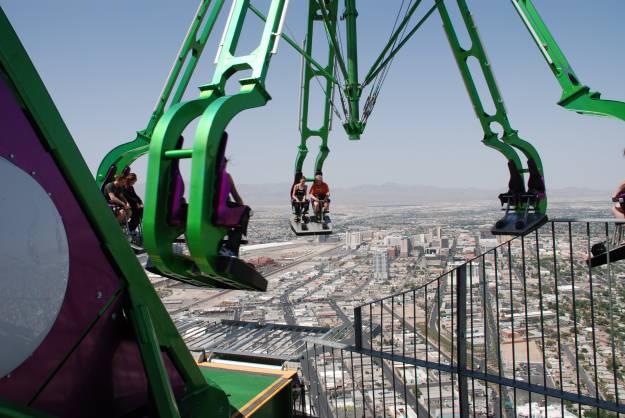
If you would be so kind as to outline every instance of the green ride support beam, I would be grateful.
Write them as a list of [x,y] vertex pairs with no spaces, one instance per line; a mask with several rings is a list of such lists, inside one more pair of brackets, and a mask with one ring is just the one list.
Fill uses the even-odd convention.
[[[171,107],[158,122],[150,145],[144,216],[144,243],[154,265],[160,270],[173,276],[198,285],[218,286],[223,283],[229,286],[243,288],[236,278],[226,276],[216,267],[220,243],[228,231],[224,228],[215,226],[212,221],[215,210],[213,204],[216,191],[217,155],[222,136],[228,124],[237,114],[246,109],[262,106],[271,98],[265,89],[264,84],[271,56],[276,50],[286,11],[286,0],[272,0],[260,42],[257,48],[246,56],[235,56],[240,35],[249,6],[249,0],[234,0],[217,54],[216,67],[212,83],[201,88],[201,93],[198,99],[182,102]],[[170,225],[167,221],[170,194],[171,172],[173,160],[166,155],[169,151],[175,150],[180,136],[187,126],[196,118],[200,118],[191,147],[191,175],[188,197],[188,211],[185,224],[181,226]],[[226,96],[225,88],[227,80],[241,70],[252,70],[251,76],[240,80],[240,92]],[[174,253],[172,246],[176,238],[183,233],[186,235],[190,256]]]
[[[138,158],[148,152],[149,144],[156,125],[166,108],[167,104],[171,96],[170,106],[180,102],[203,51],[205,45],[210,35],[224,3],[224,0],[201,0],[200,4],[175,61],[168,76],[167,80],[148,122],[147,127],[137,133],[136,138],[132,141],[119,145],[108,153],[99,166],[96,177],[96,181],[101,187],[111,166],[116,165],[116,174],[120,174],[125,167],[130,165]],[[208,9],[213,1],[213,8]],[[173,97],[174,86],[176,88]]]
[[347,96],[349,110],[348,119],[344,126],[349,138],[353,140],[360,139],[360,136],[364,130],[364,125],[360,119],[360,99],[362,92],[362,87],[359,82],[358,77],[358,57],[357,30],[356,21],[358,14],[356,6],[356,0],[345,0],[345,11],[343,17],[346,22],[347,60],[347,69],[348,71],[345,90],[346,98]]
[[[302,79],[302,90],[300,104],[300,131],[301,139],[295,164],[295,182],[302,175],[303,165],[308,153],[307,142],[310,137],[319,137],[321,141],[318,155],[315,162],[315,174],[323,172],[323,164],[329,152],[328,139],[332,114],[332,98],[334,86],[330,77],[334,75],[334,64],[335,56],[334,49],[329,45],[326,63],[321,72],[308,60],[303,60]],[[320,127],[310,128],[309,122],[310,89],[315,79],[319,82],[325,93],[323,119]],[[319,24],[323,24],[323,15],[318,3],[310,0],[308,14],[307,31],[304,50],[307,56],[312,56],[314,47],[313,41],[315,32]],[[336,33],[338,6],[339,0],[331,0],[325,4],[329,19],[328,26],[332,33]],[[313,86],[314,89],[320,86]]]
[[[483,144],[500,152],[510,161],[514,163],[521,176],[526,172],[516,150],[521,151],[528,160],[533,159],[537,166],[541,176],[544,178],[543,166],[537,150],[529,143],[518,136],[518,132],[511,127],[505,107],[503,99],[496,82],[489,62],[472,17],[465,0],[456,0],[462,16],[462,20],[469,34],[472,44],[468,50],[463,49],[460,43],[444,1],[438,1],[438,8],[446,34],[475,111],[484,132]],[[467,60],[472,57],[476,59],[483,74],[496,110],[495,114],[489,115],[485,110]],[[546,214],[547,202],[546,196],[537,203],[536,213]],[[493,130],[492,124],[499,124],[503,130],[501,137]],[[519,212],[523,210],[523,206],[519,206],[515,209]]]
[[613,117],[625,121],[625,102],[606,100],[600,98],[601,93],[591,91],[589,87],[582,84],[568,61],[533,4],[531,0],[511,0],[514,6],[537,45],[555,76],[562,89],[562,95],[558,103],[562,107],[580,113]]

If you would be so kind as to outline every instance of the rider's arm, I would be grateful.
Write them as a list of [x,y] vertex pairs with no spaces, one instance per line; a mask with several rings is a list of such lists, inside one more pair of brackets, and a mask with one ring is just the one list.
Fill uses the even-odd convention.
[[230,174],[228,172],[228,180],[230,184],[231,192],[232,197],[233,197],[235,202],[239,205],[244,205],[243,201],[238,192],[234,184],[234,182]]
[[114,202],[115,203],[124,207],[127,206],[127,203],[118,198],[114,193],[110,192],[108,194],[110,201]]
[[296,194],[295,195],[297,184],[295,184],[295,186],[294,184],[292,188],[292,192],[291,194],[292,200],[297,201]]

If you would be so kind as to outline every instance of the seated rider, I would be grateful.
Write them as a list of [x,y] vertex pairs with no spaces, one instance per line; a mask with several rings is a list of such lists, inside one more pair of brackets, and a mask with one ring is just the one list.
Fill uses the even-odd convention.
[[136,230],[137,226],[141,223],[143,213],[143,209],[144,205],[140,197],[136,193],[133,187],[137,180],[137,177],[135,173],[129,173],[125,179],[125,186],[123,190],[123,194],[126,200],[129,204],[131,208],[132,214],[128,225],[131,232]]
[[321,174],[316,174],[313,184],[310,189],[310,196],[313,206],[314,212],[318,213],[320,209],[319,205],[320,205],[322,201],[324,213],[329,213],[330,193],[328,185],[324,182]]
[[[247,234],[247,228],[251,210],[247,210],[242,217],[238,226],[229,229],[227,234],[228,238],[224,243],[220,251],[220,255],[236,257],[239,253],[239,248],[243,240],[243,236]],[[240,207],[245,206],[242,199],[237,190],[231,175],[226,170],[225,172],[230,188],[230,196],[234,201],[228,200],[226,204],[230,207]],[[226,167],[229,159],[225,159],[225,160]]]
[[291,196],[292,200],[292,204],[295,210],[295,221],[298,222],[301,220],[302,215],[308,211],[309,202],[307,199],[307,189],[306,180],[305,176],[301,175],[299,182],[293,185]]
[[121,174],[115,177],[114,181],[105,185],[104,189],[104,195],[115,216],[120,224],[124,224],[132,215],[131,207],[124,195],[125,178]]
[[[625,219],[625,204],[621,204],[618,200],[620,198],[625,198],[625,180],[620,183],[618,187],[613,194],[612,198],[617,202],[612,208],[612,212],[615,218],[620,219]],[[625,156],[625,149],[622,154]]]

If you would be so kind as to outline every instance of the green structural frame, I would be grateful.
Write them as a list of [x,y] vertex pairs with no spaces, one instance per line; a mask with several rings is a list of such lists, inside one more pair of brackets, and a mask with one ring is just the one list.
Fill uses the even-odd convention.
[[165,111],[168,103],[172,106],[180,102],[186,90],[221,10],[226,0],[201,0],[200,4],[194,17],[169,74],[160,96],[145,128],[138,132],[134,140],[120,145],[109,152],[102,161],[97,171],[96,182],[101,186],[112,166],[116,165],[116,174],[120,174],[126,167],[131,165],[135,160],[148,152],[150,141],[158,121]]
[[[128,296],[125,307],[136,334],[141,356],[147,375],[147,380],[159,416],[178,417],[205,417],[208,410],[215,416],[227,417],[231,413],[228,399],[224,391],[204,376],[198,367],[119,227],[96,186],[85,162],[42,81],[4,13],[0,7],[0,65],[32,121],[40,130],[42,139],[67,181],[94,230],[103,244],[103,250],[109,254],[111,261],[118,270],[123,281],[122,288],[106,303],[106,308],[122,293]],[[163,353],[167,353],[178,371],[186,387],[185,395],[176,403],[164,365]],[[13,407],[0,401],[0,412],[12,411]],[[22,416],[26,411],[15,410],[14,416]]]
[[562,95],[558,103],[562,107],[584,114],[599,115],[613,117],[625,121],[625,102],[601,99],[601,93],[591,91],[589,87],[582,84],[538,12],[531,0],[511,0],[520,17],[540,50],[562,89]]
[[[213,201],[216,191],[217,154],[222,137],[228,124],[237,114],[246,109],[262,106],[271,98],[264,85],[271,56],[276,52],[286,12],[286,0],[272,0],[258,47],[247,55],[235,56],[240,34],[249,9],[249,0],[233,0],[217,55],[215,72],[211,83],[200,88],[200,97],[171,106],[159,120],[150,143],[143,226],[145,247],[154,265],[164,273],[198,285],[213,286],[223,283],[233,287],[245,288],[234,278],[226,277],[217,267],[218,250],[227,230],[213,224],[214,208]],[[170,175],[173,162],[185,158],[191,158],[191,174],[188,198],[188,211],[185,224],[181,227],[169,225],[167,221],[167,210],[170,194]],[[241,70],[252,70],[251,76],[240,80],[240,92],[227,96],[225,90],[227,80]],[[199,117],[199,122],[190,148],[176,149],[179,138],[190,123]],[[190,256],[174,253],[172,244],[182,233],[186,236]]]
[[[484,132],[483,143],[488,146],[502,153],[508,160],[513,162],[521,176],[529,171],[523,165],[517,151],[521,152],[526,158],[534,160],[538,168],[540,175],[544,178],[543,165],[537,150],[528,142],[520,138],[517,131],[513,129],[509,121],[502,96],[496,82],[493,72],[469,9],[465,0],[456,0],[465,26],[472,44],[469,49],[462,48],[452,22],[445,1],[437,1],[438,9],[446,34],[475,111]],[[492,116],[486,112],[468,63],[471,58],[476,59],[482,72],[496,110]],[[548,198],[544,197],[537,202],[535,209],[538,214],[546,214]],[[500,137],[493,128],[499,126],[504,130]],[[525,210],[524,205],[518,205],[515,209],[519,214]]]
[[[328,138],[331,125],[334,88],[334,83],[332,78],[334,75],[335,51],[330,45],[328,48],[326,64],[321,72],[313,64],[303,56],[302,61],[302,80],[300,104],[300,118],[299,123],[300,139],[295,164],[295,181],[298,181],[303,172],[303,166],[308,153],[307,141],[312,137],[318,137],[321,141],[319,148],[319,152],[315,161],[315,174],[322,173],[325,160],[329,154]],[[304,45],[305,55],[313,56],[314,44],[314,34],[320,24],[324,26],[321,6],[315,1],[309,1],[307,29]],[[310,128],[309,121],[310,90],[314,80],[318,81],[324,93],[324,102],[323,119],[320,127]],[[332,34],[336,34],[339,0],[330,0],[324,5],[329,19],[328,27]]]

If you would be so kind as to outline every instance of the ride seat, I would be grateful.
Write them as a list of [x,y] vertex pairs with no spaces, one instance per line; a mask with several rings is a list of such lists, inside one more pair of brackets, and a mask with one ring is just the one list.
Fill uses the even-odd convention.
[[[170,198],[168,208],[167,224],[174,226],[183,226],[186,220],[188,205],[184,197],[185,185],[179,167],[179,160],[176,159],[171,162],[170,193]],[[180,136],[176,149],[181,149],[184,141],[184,137]]]
[[519,201],[520,196],[525,193],[525,188],[523,183],[522,178],[513,161],[509,159],[508,164],[509,171],[510,173],[509,188],[508,192],[500,194],[499,197],[502,205],[508,203],[512,205],[516,205]]
[[537,199],[541,199],[545,197],[545,190],[546,190],[543,178],[541,176],[536,163],[533,159],[528,159],[529,180],[528,181],[528,194],[533,194]]
[[213,220],[213,224],[216,226],[230,228],[241,226],[243,218],[249,215],[250,207],[245,205],[239,205],[228,200],[231,192],[231,188],[226,168],[225,152],[228,136],[225,131],[222,137],[217,156],[217,165],[215,199],[214,204],[215,210]]
[[104,191],[105,186],[109,183],[113,181],[115,175],[116,169],[116,165],[112,164],[109,168],[103,181],[101,185],[100,189],[103,195],[105,194]]

